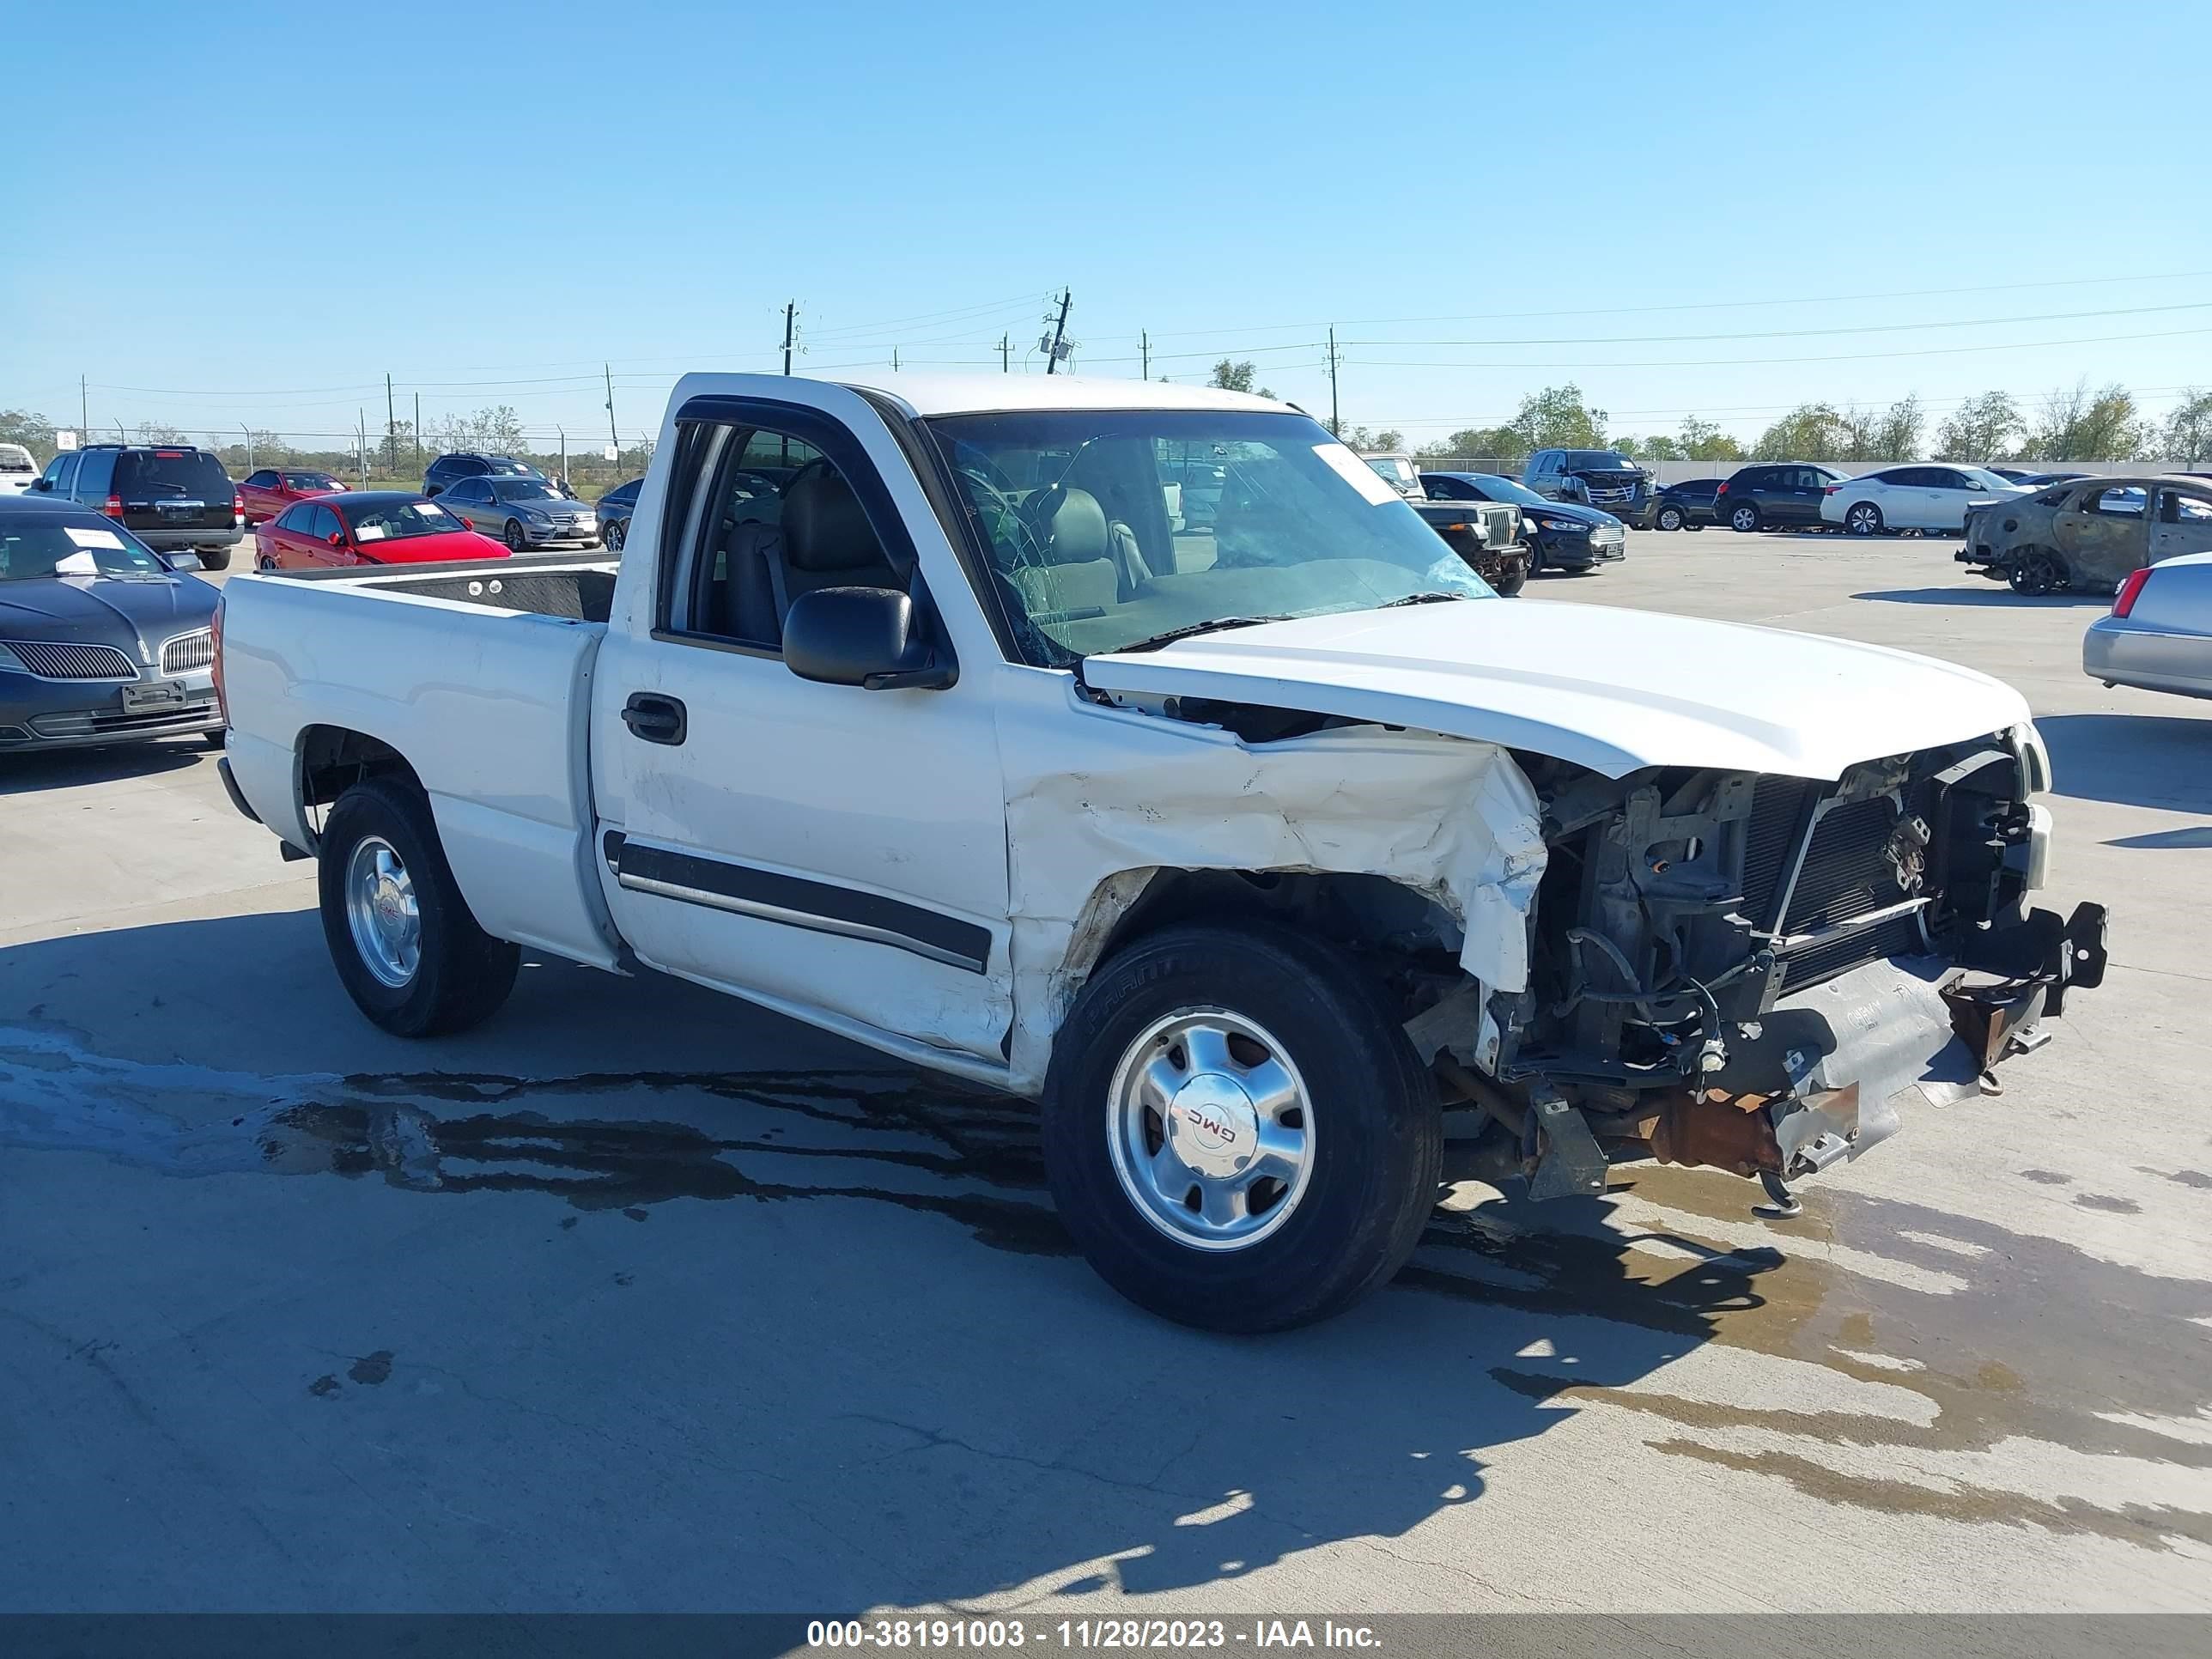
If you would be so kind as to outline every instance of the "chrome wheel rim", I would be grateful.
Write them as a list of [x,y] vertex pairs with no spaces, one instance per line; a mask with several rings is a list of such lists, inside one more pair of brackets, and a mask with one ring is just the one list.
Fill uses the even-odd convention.
[[602,538],[610,550],[621,551],[626,535],[624,527],[620,522],[606,526]]
[[1732,518],[1732,526],[1741,532],[1748,532],[1756,523],[1755,517],[1748,509],[1738,509]]
[[421,917],[410,877],[395,848],[383,838],[370,836],[358,842],[349,858],[343,885],[349,933],[360,958],[377,981],[390,988],[400,989],[410,982],[421,964]]
[[1127,1199],[1153,1228],[1180,1244],[1214,1253],[1246,1249],[1271,1236],[1287,1222],[1308,1189],[1314,1161],[1315,1130],[1307,1085],[1283,1046],[1258,1023],[1224,1009],[1185,1009],[1153,1022],[1127,1048],[1110,1083],[1109,1132],[1115,1170]]

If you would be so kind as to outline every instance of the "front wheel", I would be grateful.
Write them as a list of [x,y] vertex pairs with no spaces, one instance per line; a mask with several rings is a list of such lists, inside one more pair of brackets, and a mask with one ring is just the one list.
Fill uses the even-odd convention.
[[1656,520],[1656,528],[1666,532],[1674,532],[1681,530],[1685,527],[1686,519],[1682,509],[1672,505],[1661,507]]
[[626,538],[627,520],[617,520],[605,526],[602,533],[603,543],[608,551],[618,554],[622,551]]
[[1731,508],[1729,521],[1732,529],[1740,533],[1756,532],[1760,527],[1760,515],[1758,508],[1751,503],[1742,503]]
[[419,1037],[461,1031],[479,1024],[504,1004],[517,975],[520,955],[515,945],[491,938],[479,927],[450,872],[427,800],[416,787],[391,777],[371,777],[347,789],[331,811],[319,849],[319,893],[324,932],[339,978],[364,1015],[396,1036]]
[[1861,537],[1868,537],[1881,534],[1886,526],[1881,509],[1875,503],[1863,501],[1853,504],[1847,508],[1844,522],[1848,533]]
[[502,540],[512,553],[522,553],[526,544],[526,538],[520,520],[509,519],[506,523],[502,534]]
[[1270,923],[1175,927],[1138,943],[1094,973],[1058,1033],[1041,1121],[1048,1178],[1062,1221],[1096,1271],[1128,1300],[1177,1322],[1219,1332],[1258,1333],[1314,1322],[1346,1309],[1391,1278],[1411,1255],[1437,1195],[1443,1136],[1436,1096],[1380,983],[1334,946]]
[[1492,585],[1495,592],[1501,597],[1511,598],[1520,594],[1528,580],[1529,571],[1527,566],[1520,565],[1500,575]]
[[2031,598],[2063,590],[2069,586],[2068,573],[2057,559],[2040,550],[2029,550],[2016,556],[2007,574],[2008,583],[2014,593]]

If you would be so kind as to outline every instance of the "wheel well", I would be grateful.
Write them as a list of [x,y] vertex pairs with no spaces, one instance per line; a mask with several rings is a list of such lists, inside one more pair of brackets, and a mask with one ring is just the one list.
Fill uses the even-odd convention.
[[1454,973],[1463,933],[1454,915],[1435,897],[1384,877],[1365,873],[1297,871],[1163,870],[1155,872],[1141,892],[1102,939],[1091,961],[1066,963],[1072,981],[1079,981],[1100,964],[1149,934],[1171,925],[1263,919],[1283,922],[1346,947],[1389,976],[1421,968]]
[[411,765],[400,752],[379,738],[347,728],[321,725],[305,727],[298,740],[296,769],[300,802],[307,813],[311,828],[319,834],[320,823],[312,809],[334,803],[349,787],[367,778],[381,776],[399,778],[419,793],[423,787]]

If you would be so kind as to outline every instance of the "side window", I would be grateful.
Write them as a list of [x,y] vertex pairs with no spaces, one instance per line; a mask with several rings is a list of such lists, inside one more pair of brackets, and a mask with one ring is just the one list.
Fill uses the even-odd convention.
[[479,480],[465,478],[453,485],[444,493],[450,500],[465,504],[480,504],[489,500],[488,490]]
[[2212,526],[2212,501],[2167,489],[2160,491],[2160,522],[2186,525],[2201,529]]
[[334,512],[326,507],[315,506],[312,507],[307,532],[319,539],[326,540],[339,531],[340,526]]
[[253,472],[243,481],[245,485],[258,488],[273,488],[276,482],[276,475],[266,470]]
[[1559,470],[1559,452],[1540,452],[1530,463],[1530,472],[1540,475],[1549,475],[1557,473]]
[[1941,473],[1942,483],[1941,487],[1957,490],[1981,491],[1983,487],[1955,471],[1943,470]]
[[71,492],[74,481],[82,460],[81,455],[72,453],[58,457],[52,469],[54,493],[66,495]]
[[106,496],[113,487],[118,459],[116,452],[95,452],[85,453],[73,483],[68,487],[80,501]]
[[2146,492],[2141,485],[2123,485],[2106,488],[2099,491],[2085,505],[2087,511],[2109,516],[2142,517],[2146,509]]
[[305,533],[306,521],[313,509],[302,504],[295,503],[279,514],[274,521],[274,528],[290,533]]
[[[907,587],[845,471],[817,447],[793,434],[763,427],[701,424],[690,434],[690,502],[678,557],[663,591],[664,624],[669,633],[771,653],[780,652],[783,623],[793,601],[817,589],[836,586]],[[902,546],[904,567],[912,569],[912,550]]]

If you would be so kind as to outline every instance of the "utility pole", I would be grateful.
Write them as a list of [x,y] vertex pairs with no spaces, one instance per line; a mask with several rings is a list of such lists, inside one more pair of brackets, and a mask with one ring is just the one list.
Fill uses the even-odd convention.
[[1328,364],[1331,390],[1331,420],[1329,425],[1332,436],[1340,435],[1340,420],[1339,406],[1338,382],[1339,355],[1333,326],[1328,331]]
[[602,364],[606,392],[605,410],[609,416],[610,441],[619,455],[619,440],[617,432],[615,412],[612,400],[611,364]]
[[564,428],[556,424],[556,432],[559,435],[560,451],[560,477],[565,485],[568,474],[568,454]]
[[249,472],[254,471],[254,447],[252,431],[241,422],[241,431],[245,434],[246,451],[246,466]]
[[419,472],[422,471],[422,427],[420,413],[420,397],[418,392],[414,394],[414,418],[413,428],[416,470]]
[[899,372],[901,365],[898,347],[895,345],[891,356],[891,366],[895,373]]
[[368,481],[368,469],[367,458],[365,408],[357,408],[357,455],[362,486],[366,489]]
[[394,406],[392,377],[388,371],[386,376],[387,404],[387,422],[386,464],[392,472],[397,473],[396,412]]
[[1140,379],[1149,381],[1149,341],[1148,331],[1140,331],[1140,352],[1141,362]]
[[784,313],[785,327],[782,344],[783,374],[787,376],[792,374],[792,363],[794,339],[796,303],[794,300],[787,302]]
[[80,431],[87,434],[88,441],[89,430],[88,414],[88,398],[85,376],[80,376],[81,407]]
[[999,344],[1002,362],[1002,374],[1010,373],[1010,333],[1002,333],[1002,337]]
[[1064,334],[1066,323],[1072,299],[1072,290],[1065,288],[1060,301],[1057,316],[1047,355],[1046,374],[1050,375],[1055,372]]

